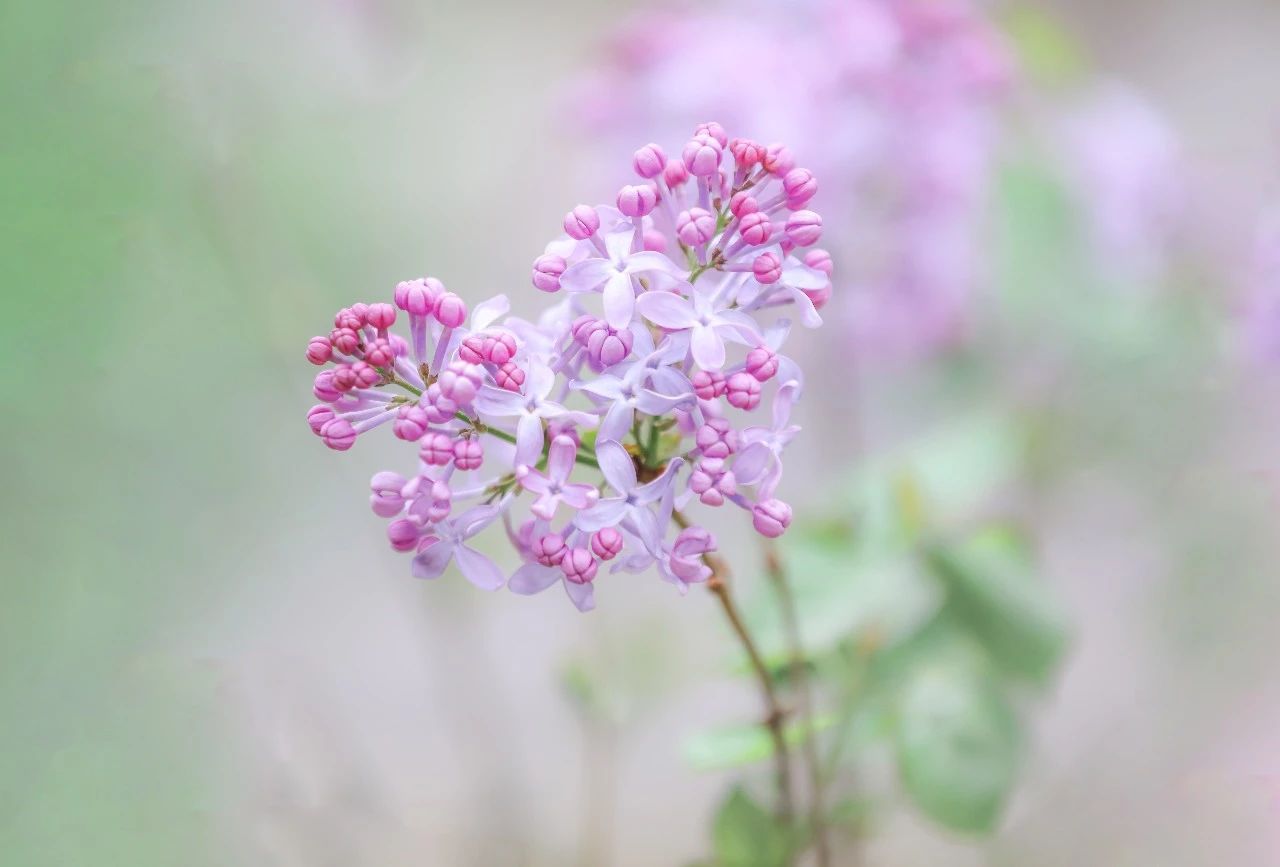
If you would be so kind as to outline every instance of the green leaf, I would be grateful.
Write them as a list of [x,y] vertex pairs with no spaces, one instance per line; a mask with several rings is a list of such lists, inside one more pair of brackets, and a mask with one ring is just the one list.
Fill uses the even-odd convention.
[[1042,684],[1047,681],[1057,667],[1066,644],[1066,630],[1062,617],[1050,598],[1048,590],[1031,571],[1029,558],[1018,538],[1007,530],[988,529],[953,547],[935,547],[927,553],[928,562],[945,587],[949,612],[985,647],[994,663],[1004,672]]
[[[699,771],[719,770],[749,765],[772,757],[774,753],[772,737],[767,728],[760,724],[734,724],[705,731],[691,737],[684,743],[684,757],[691,767]],[[789,746],[801,745],[808,734],[810,728],[798,722],[784,728],[784,739]],[[833,725],[833,716],[819,714],[812,727],[813,732],[820,732]]]
[[917,807],[933,820],[954,830],[976,833],[989,832],[996,824],[1016,774],[1019,752],[1019,734],[1015,716],[993,680],[955,666],[921,672],[902,695],[896,750],[899,771],[905,790]]
[[716,815],[713,828],[713,837],[716,862],[719,867],[782,867],[788,863],[791,849],[790,836],[777,820],[747,795],[741,786],[734,788]]

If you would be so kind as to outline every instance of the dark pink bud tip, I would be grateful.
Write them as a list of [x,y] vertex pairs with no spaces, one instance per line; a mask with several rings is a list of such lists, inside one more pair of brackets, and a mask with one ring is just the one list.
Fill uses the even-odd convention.
[[371,388],[380,382],[382,378],[380,373],[371,365],[364,361],[356,361],[350,367],[356,386],[362,388]]
[[784,144],[772,144],[767,148],[761,163],[765,170],[774,175],[785,176],[794,166],[794,159],[789,149]]
[[724,394],[726,383],[725,375],[718,371],[697,370],[691,380],[697,397],[703,400],[712,400]]
[[708,243],[715,234],[716,222],[715,216],[701,208],[692,208],[679,214],[677,218],[677,234],[681,241],[688,246],[699,246]]
[[366,350],[364,360],[369,364],[379,368],[388,368],[392,366],[395,358],[395,353],[392,343],[388,340],[380,338],[372,342]]
[[325,423],[321,428],[319,433],[326,446],[334,450],[343,451],[350,449],[356,440],[356,434],[351,424],[343,418],[337,417]]
[[498,387],[514,392],[520,392],[526,377],[525,371],[512,362],[508,362],[500,367],[495,374],[495,381]]
[[736,165],[742,170],[749,170],[758,164],[764,159],[766,151],[763,145],[749,139],[735,138],[729,144],[729,148],[734,157]]
[[598,567],[597,562],[588,548],[577,547],[566,550],[559,564],[567,580],[573,583],[582,584],[591,582],[596,575]]
[[420,533],[419,527],[413,522],[407,519],[400,519],[390,523],[387,528],[387,536],[392,548],[397,551],[404,552],[411,551],[417,546]]
[[766,346],[758,346],[748,352],[745,363],[747,372],[758,381],[762,383],[767,381],[777,374],[779,364],[776,354]]
[[538,289],[545,292],[557,292],[560,288],[560,278],[566,268],[566,262],[562,257],[552,254],[544,254],[534,261],[532,272],[532,283]]
[[816,289],[810,289],[808,288],[801,290],[809,299],[816,309],[820,310],[827,304],[831,297],[832,293],[832,285],[829,283],[824,286]]
[[337,401],[342,397],[342,392],[334,385],[333,381],[335,370],[323,370],[316,375],[313,387],[313,393],[318,400],[330,403]]
[[559,565],[565,556],[567,549],[563,539],[559,534],[550,533],[540,537],[534,541],[531,547],[531,552],[536,560],[543,565],[548,566]]
[[391,327],[397,319],[396,308],[390,304],[381,302],[370,305],[365,319],[369,325],[380,330],[385,330]]
[[577,206],[566,215],[563,225],[565,232],[572,238],[576,240],[584,240],[591,237],[599,229],[600,219],[594,207],[583,204]]
[[621,552],[623,545],[623,538],[617,530],[611,527],[606,527],[596,532],[591,538],[590,547],[595,556],[604,561],[610,561]]
[[467,471],[478,469],[483,461],[483,450],[481,444],[475,440],[459,440],[454,444],[453,453],[455,464],[459,470]]
[[751,246],[759,246],[768,242],[773,232],[773,225],[765,214],[758,212],[753,212],[745,215],[740,222],[740,232],[744,241]]
[[833,275],[834,266],[830,255],[826,250],[818,248],[807,250],[803,259],[804,263],[808,266],[824,273],[829,277]]
[[429,420],[425,411],[416,405],[404,405],[398,410],[397,417],[393,423],[393,433],[398,438],[410,442],[415,442],[421,439],[429,426]]
[[708,135],[697,135],[685,145],[682,154],[682,161],[687,171],[692,175],[698,177],[708,177],[717,173],[722,153],[722,145],[714,138]]
[[792,518],[792,508],[786,503],[777,499],[769,499],[755,505],[752,510],[753,525],[757,532],[768,538],[776,538],[782,535],[790,525]]
[[822,224],[821,217],[813,211],[803,210],[792,213],[786,223],[786,234],[788,239],[797,246],[803,247],[812,245],[818,241],[822,232]]
[[752,269],[755,279],[762,284],[768,285],[775,283],[782,277],[782,263],[775,254],[767,252],[757,257],[753,262]]
[[360,337],[356,330],[344,327],[336,329],[330,333],[329,340],[334,349],[345,355],[353,355],[359,350],[361,343]]
[[447,328],[457,328],[465,322],[467,314],[467,309],[464,301],[454,293],[444,292],[439,298],[435,311],[435,315],[438,321]]
[[759,205],[757,200],[747,192],[743,191],[733,195],[730,201],[730,210],[733,215],[740,219],[759,210]]
[[308,411],[307,420],[309,425],[313,433],[320,435],[321,428],[329,421],[336,417],[334,410],[330,407],[325,405],[318,405],[313,407]]
[[647,179],[655,178],[663,172],[666,162],[666,157],[661,147],[656,144],[651,143],[635,151],[633,158],[633,168],[640,177]]
[[783,186],[787,201],[788,208],[795,209],[803,207],[817,192],[817,180],[809,169],[797,168],[788,172],[783,179]]
[[721,148],[727,146],[728,140],[727,135],[723,127],[720,123],[713,121],[701,123],[694,129],[694,136],[706,136],[715,140]]
[[726,399],[730,405],[743,410],[752,410],[759,404],[761,397],[761,384],[751,375],[743,370],[729,377],[726,384]]
[[394,293],[395,306],[415,316],[426,316],[434,312],[438,298],[445,291],[442,283],[434,278],[427,277],[398,283]]
[[363,327],[365,323],[364,317],[351,308],[342,308],[335,316],[334,323],[336,328],[343,328],[357,330]]
[[667,161],[663,174],[664,180],[670,188],[676,188],[688,181],[689,177],[689,173],[682,161],[674,158]]
[[306,352],[306,356],[309,361],[316,365],[321,365],[329,361],[332,356],[332,345],[328,339],[322,336],[317,336],[310,339]]
[[619,192],[617,198],[617,206],[623,215],[634,218],[646,216],[653,211],[657,204],[658,198],[656,190],[648,184],[624,186]]

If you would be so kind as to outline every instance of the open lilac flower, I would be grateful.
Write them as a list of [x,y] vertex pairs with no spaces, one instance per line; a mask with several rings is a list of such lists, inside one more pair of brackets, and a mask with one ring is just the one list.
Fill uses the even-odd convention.
[[[791,522],[791,508],[776,496],[785,448],[797,432],[788,415],[800,393],[801,371],[782,351],[794,318],[817,326],[816,301],[830,294],[831,259],[812,247],[822,232],[822,218],[809,208],[816,183],[783,146],[732,138],[713,122],[699,126],[677,156],[668,159],[655,144],[639,149],[632,164],[641,182],[622,186],[614,205],[576,205],[565,217],[563,231],[534,262],[530,280],[539,292],[559,296],[532,321],[511,316],[505,295],[484,301],[471,310],[437,278],[425,277],[399,283],[391,303],[355,304],[336,313],[332,331],[309,340],[305,356],[318,367],[307,424],[331,449],[346,451],[368,432],[383,426],[416,451],[417,473],[380,472],[371,481],[370,508],[383,520],[391,547],[413,555],[413,575],[434,579],[452,563],[476,586],[531,596],[559,582],[580,611],[595,607],[595,582],[615,572],[653,571],[682,590],[709,577],[714,538],[674,505],[735,506],[762,536],[779,536]],[[519,563],[510,576],[472,542],[499,518]],[[772,406],[772,427],[751,420]],[[407,318],[407,339],[392,329]]]

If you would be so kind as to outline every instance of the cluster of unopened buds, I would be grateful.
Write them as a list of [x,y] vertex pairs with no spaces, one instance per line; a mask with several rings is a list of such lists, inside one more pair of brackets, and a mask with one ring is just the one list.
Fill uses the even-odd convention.
[[[831,257],[814,246],[823,231],[820,216],[807,208],[818,184],[784,147],[728,138],[718,123],[706,123],[671,159],[654,143],[635,151],[636,182],[620,189],[615,205],[577,206],[565,216],[563,233],[533,262],[532,285],[562,297],[533,322],[510,315],[506,296],[497,296],[472,308],[432,277],[400,282],[390,303],[357,304],[338,312],[331,333],[311,339],[306,357],[324,368],[316,377],[309,426],[331,449],[348,450],[360,435],[382,425],[419,450],[415,474],[379,473],[372,480],[371,509],[386,520],[391,547],[413,554],[413,575],[434,579],[453,561],[465,577],[482,588],[532,594],[560,581],[580,610],[594,607],[594,584],[602,571],[639,573],[653,568],[682,590],[711,576],[704,555],[715,550],[714,536],[686,518],[682,509],[693,500],[711,508],[731,504],[746,510],[757,533],[773,538],[787,531],[793,510],[775,494],[783,471],[783,450],[798,430],[788,420],[802,387],[801,371],[781,350],[794,314],[808,328],[822,324],[817,311],[830,296]],[[523,564],[509,577],[470,541],[499,520]],[[400,319],[408,319],[408,339],[390,330]]]

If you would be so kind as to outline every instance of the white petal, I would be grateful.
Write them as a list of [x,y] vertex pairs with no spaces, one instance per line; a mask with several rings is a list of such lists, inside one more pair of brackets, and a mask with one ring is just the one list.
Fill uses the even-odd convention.
[[636,304],[635,292],[629,275],[624,273],[615,273],[605,284],[603,294],[603,309],[605,319],[611,327],[621,330],[626,328],[631,324]]

